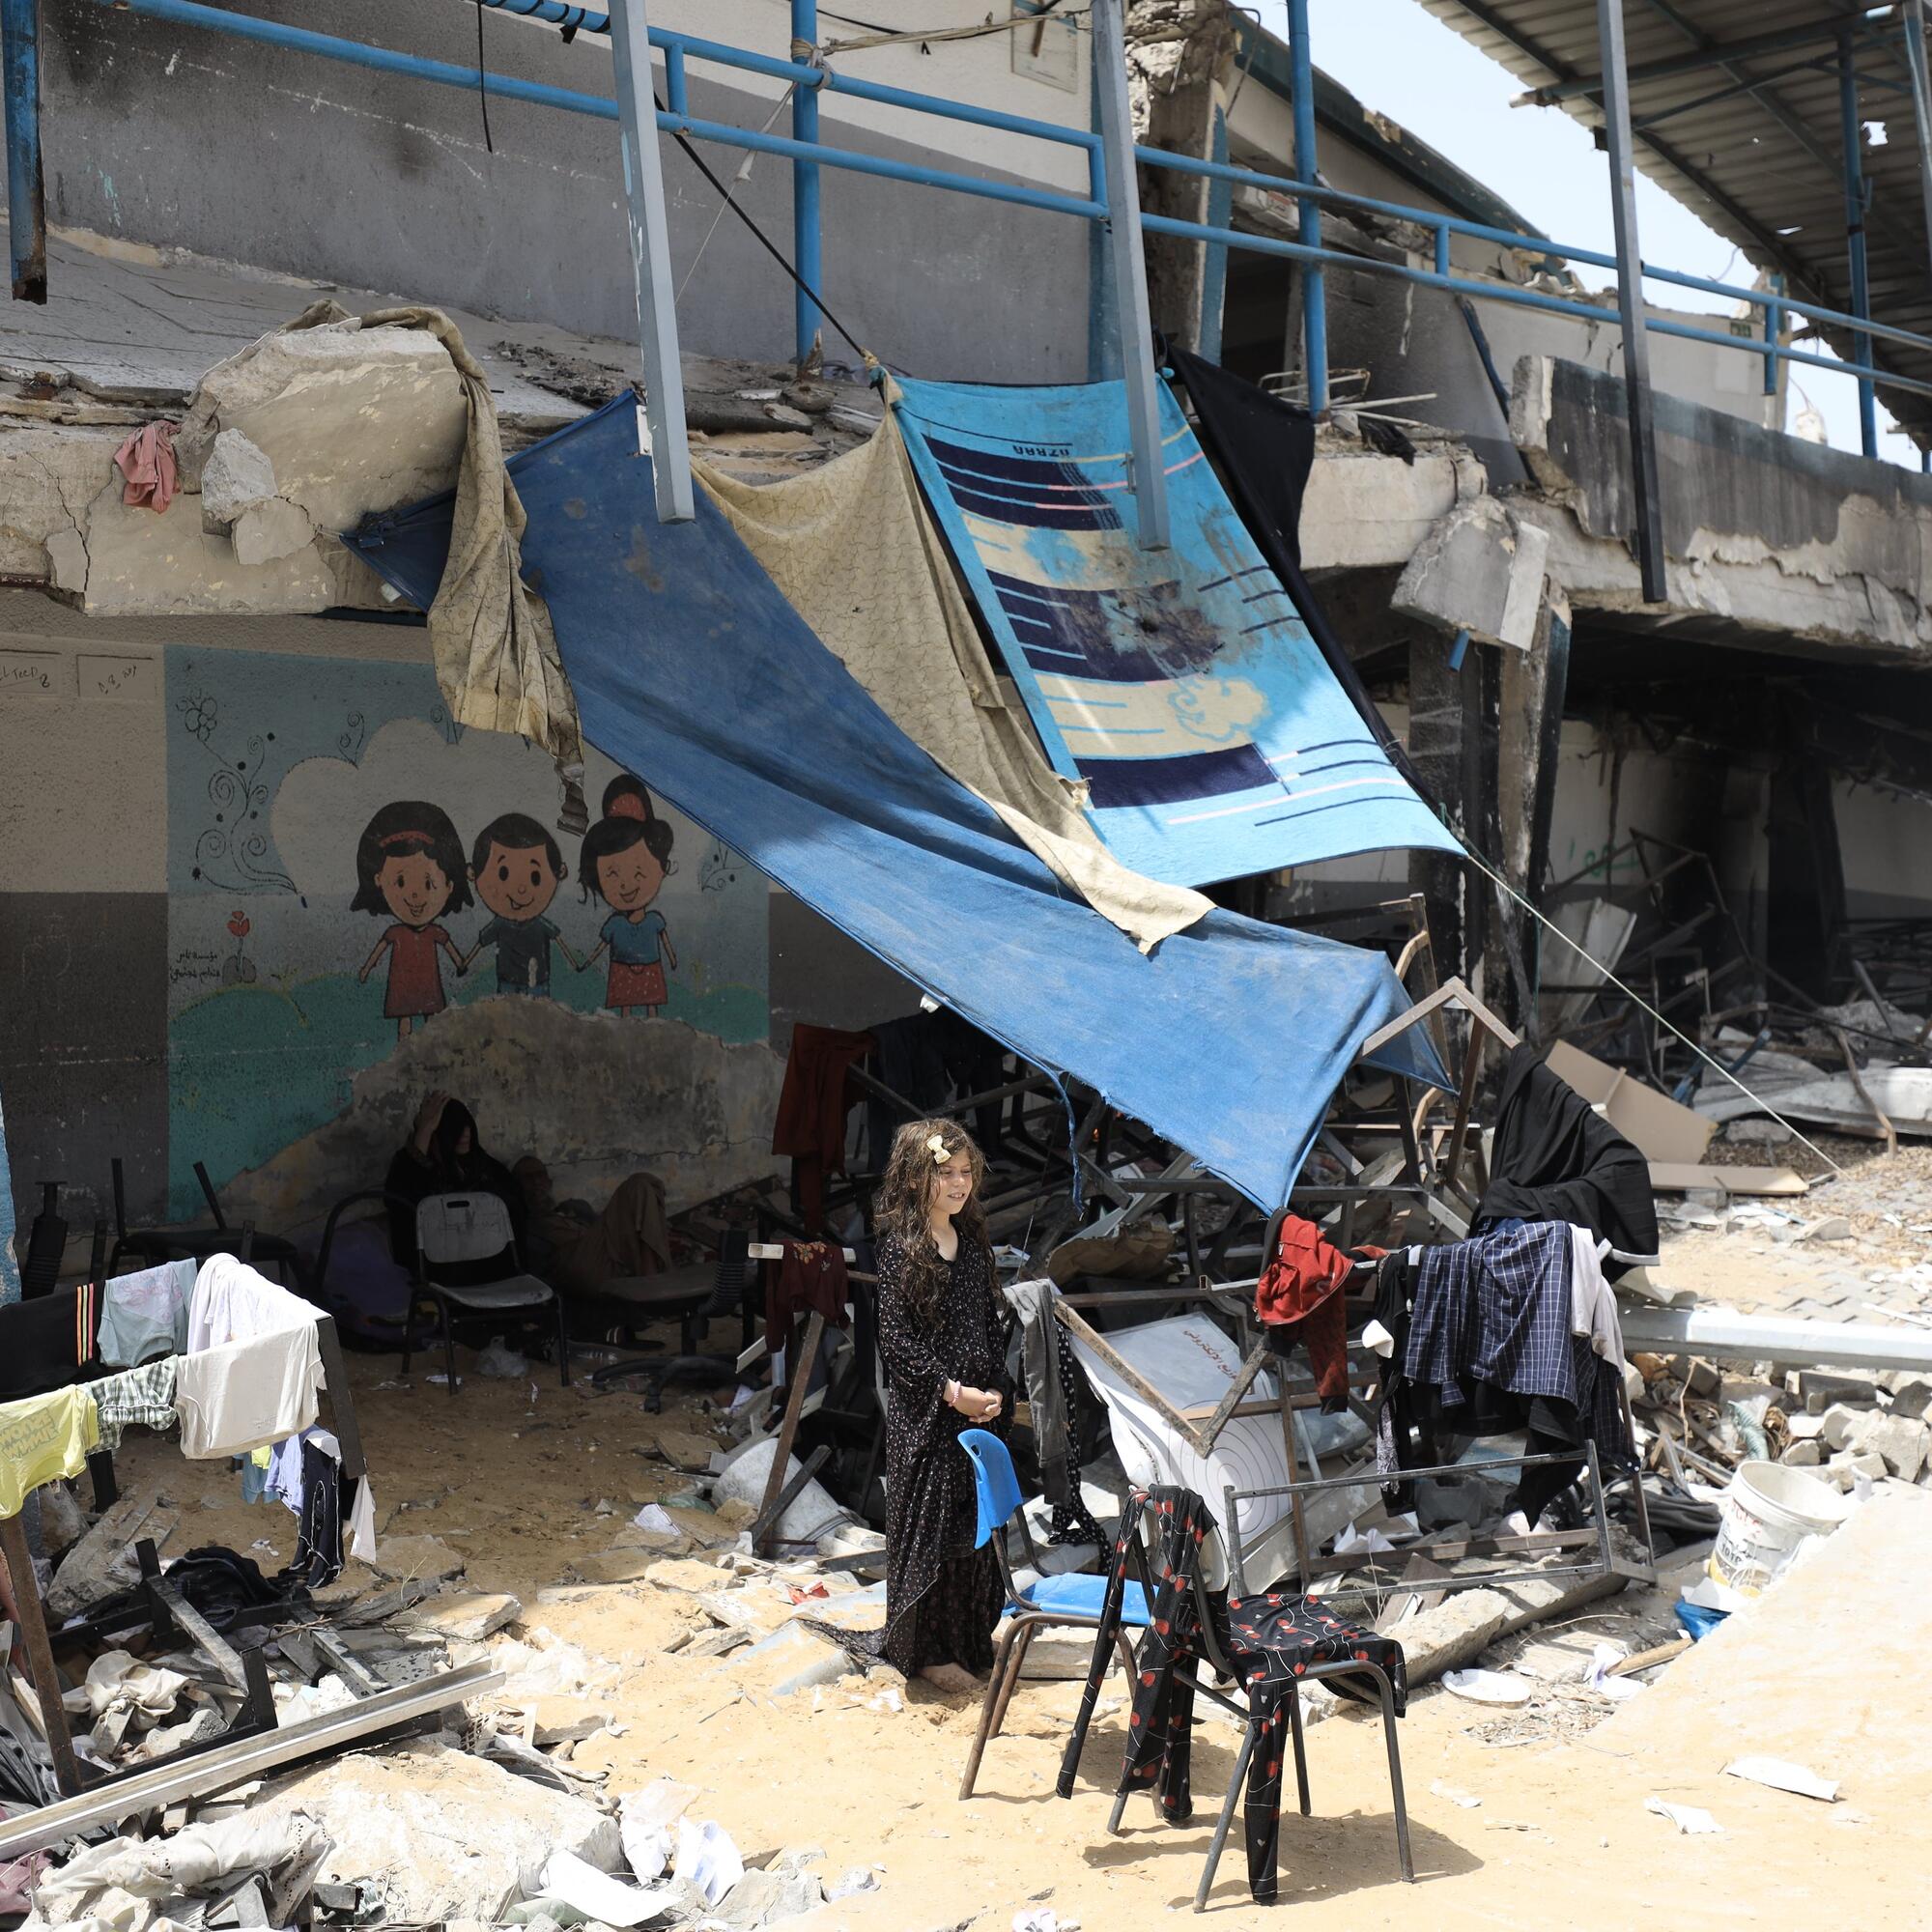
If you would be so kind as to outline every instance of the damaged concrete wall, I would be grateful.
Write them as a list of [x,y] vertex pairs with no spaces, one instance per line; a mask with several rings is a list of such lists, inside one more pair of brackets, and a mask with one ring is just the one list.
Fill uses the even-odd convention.
[[[1817,644],[1918,663],[1932,655],[1932,478],[1754,426],[1731,415],[1660,395],[1657,408],[1657,440],[1672,622],[1695,618],[1702,638],[1787,650]],[[1514,371],[1512,434],[1533,471],[1538,493],[1514,506],[1550,532],[1549,571],[1579,610],[1637,614],[1646,609],[1626,536],[1634,522],[1622,378],[1544,357],[1524,357]]]
[[[475,95],[105,9],[93,0],[48,0],[41,34],[47,212],[51,222],[338,283],[609,336],[633,337],[636,325],[616,128],[611,122],[495,97],[487,145]],[[823,176],[825,296],[867,349],[898,367],[974,381],[1079,381],[1086,373],[1088,254],[1083,226],[1066,217],[829,168]],[[687,346],[705,354],[773,359],[792,352],[793,289],[754,240],[680,151],[664,145],[672,262]],[[835,57],[857,74],[1087,130],[1086,34],[1046,34],[1048,59],[1029,62],[1021,35],[895,45]],[[822,139],[908,163],[1085,193],[1081,151],[828,96]],[[358,0],[237,0],[234,10],[472,69],[478,49],[475,9]],[[480,21],[489,70],[609,99],[612,76],[607,41],[491,12]],[[787,47],[783,17],[753,0],[666,0],[651,21],[781,57]],[[694,62],[689,81],[693,115],[755,129],[773,119],[784,88]],[[736,202],[789,254],[790,181],[786,162],[765,156],[733,190]],[[979,25],[987,16],[972,0],[929,0],[918,25]],[[700,143],[714,173],[730,183],[741,156]],[[828,358],[857,363],[857,354],[827,331]],[[827,39],[863,37],[864,30],[826,18]]]
[[[30,1205],[42,1178],[65,1181],[77,1229],[106,1208],[109,1158],[126,1158],[133,1216],[198,1213],[195,1160],[265,1224],[288,1227],[319,1214],[334,1196],[376,1181],[410,1091],[440,1084],[470,1099],[494,1147],[544,1154],[564,1191],[597,1199],[624,1171],[660,1166],[675,1206],[771,1168],[768,1129],[782,1061],[771,1044],[765,880],[671,809],[597,758],[587,774],[590,833],[563,831],[553,762],[518,738],[454,727],[443,713],[419,627],[298,620],[89,620],[22,592],[0,609],[0,807],[11,833],[0,854],[0,1000],[12,1019],[0,1047],[17,1203]],[[809,1007],[809,972],[794,965],[791,998]]]

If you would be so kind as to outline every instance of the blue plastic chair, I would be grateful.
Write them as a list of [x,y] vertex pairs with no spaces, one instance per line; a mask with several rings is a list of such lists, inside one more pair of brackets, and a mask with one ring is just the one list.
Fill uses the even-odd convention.
[[[1101,1631],[1108,1577],[1091,1574],[1043,1575],[1021,1586],[1010,1566],[1004,1530],[1017,1517],[1030,1569],[1037,1573],[1040,1562],[1023,1513],[1021,1492],[1008,1447],[991,1433],[976,1429],[962,1432],[958,1440],[974,1465],[978,1513],[976,1548],[992,1544],[1006,1594],[1003,1630],[976,1737],[962,1779],[960,1799],[970,1798],[987,1740],[1000,1731],[1033,1637],[1040,1628],[1051,1625],[1093,1631]],[[1146,1590],[1140,1582],[1125,1583],[1114,1635],[1130,1683],[1136,1666],[1125,1630],[1146,1628],[1151,1620]]]

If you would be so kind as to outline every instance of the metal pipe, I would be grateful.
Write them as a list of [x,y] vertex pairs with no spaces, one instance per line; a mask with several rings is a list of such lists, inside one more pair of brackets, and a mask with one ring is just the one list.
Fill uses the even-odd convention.
[[[817,164],[795,159],[791,168],[793,206],[793,259],[801,283],[795,293],[795,356],[801,369],[810,358],[820,328],[820,310],[807,290],[820,286],[821,263],[821,183]],[[816,147],[819,139],[819,86],[800,84],[794,90],[792,109],[792,133],[799,143]],[[815,52],[818,33],[816,0],[790,0],[792,53],[796,60],[802,47]]]
[[39,0],[0,0],[0,71],[4,76],[12,287],[14,298],[44,305],[46,293],[44,192],[40,134],[40,101],[38,50]]
[[1644,1303],[1622,1307],[1620,1323],[1626,1349],[1668,1353],[1692,1352],[1728,1360],[1764,1361],[1789,1367],[1858,1367],[1869,1369],[1932,1370],[1932,1328],[1890,1326],[1876,1322],[1833,1323],[1790,1317],[1762,1316],[1704,1305],[1673,1310]]
[[695,519],[694,484],[691,470],[658,128],[653,102],[645,0],[614,0],[611,42],[617,99],[622,118],[622,149],[628,220],[645,391],[644,408],[657,512],[660,523],[688,523]]
[[[1308,0],[1288,0],[1292,77],[1294,169],[1304,183],[1315,184],[1318,174],[1313,73]],[[1328,405],[1328,366],[1325,299],[1325,272],[1312,263],[1304,270],[1303,309],[1303,357],[1308,410],[1319,414]],[[1321,203],[1304,194],[1299,205],[1298,237],[1305,247],[1319,248],[1321,244]]]
[[1150,551],[1168,548],[1170,531],[1157,385],[1127,83],[1122,0],[1092,0],[1093,79],[1099,107],[1106,195],[1108,269],[1118,322],[1122,377],[1125,387],[1130,447],[1129,479],[1140,547]]
[[[1862,143],[1858,79],[1851,35],[1845,32],[1839,40],[1839,82],[1843,182],[1853,314],[1862,322],[1869,314],[1865,196],[1861,161]],[[1868,459],[1878,455],[1875,390],[1869,374],[1859,376],[1859,404],[1861,449]],[[1854,361],[1869,370],[1872,360],[1872,345],[1869,333],[1854,332]]]
[[[1763,327],[1764,340],[1774,348],[1780,342],[1782,306],[1776,299],[1767,299],[1764,303]],[[1768,352],[1764,357],[1763,393],[1768,397],[1777,393],[1777,357]],[[1782,291],[1782,276],[1773,270],[1768,275],[1768,295]]]
[[[1737,61],[1813,44],[1827,44],[1840,36],[1839,21],[1815,21],[1727,43],[1719,43],[1630,67],[1623,77],[1627,87],[1670,78]],[[1601,95],[1606,78],[1600,72],[1531,90],[1512,104],[1547,106],[1582,96]]]
[[1617,265],[1617,293],[1621,324],[1634,524],[1634,542],[1645,602],[1662,603],[1668,593],[1654,430],[1640,252],[1636,217],[1625,52],[1623,0],[1597,0]]
[[[361,43],[187,0],[98,0],[99,5],[474,93],[481,84],[497,96],[611,121],[620,119],[614,100]],[[951,119],[1088,149],[1093,175],[1101,173],[1098,135],[861,81],[694,37],[652,29],[649,40],[666,54],[668,89],[680,96],[686,56]],[[810,157],[798,153],[805,143],[664,110],[658,128],[724,144],[1097,221],[1106,218],[1103,193],[1086,198],[939,170],[819,145]],[[1334,261],[1360,272],[1384,273],[1472,298],[1601,323],[1610,313],[1597,304],[1506,284],[1481,282],[1219,226],[1143,215],[1142,230],[1219,242],[1317,267]],[[1432,226],[1439,237],[1458,235],[1572,263],[1615,269],[1614,256],[1229,164],[1137,147],[1139,164],[1193,172]],[[1924,351],[1932,338],[1866,318],[1861,319],[1779,293],[1776,308],[1827,327],[1855,327],[1868,337]],[[1662,268],[1645,267],[1646,277],[1767,308],[1766,294]],[[1651,331],[1761,355],[1774,351],[1691,325],[1652,320]],[[1858,373],[1844,359],[1779,345],[1775,359],[1834,373]],[[1932,395],[1932,384],[1871,367],[1874,383],[1910,393]]]
[[1932,252],[1932,71],[1928,71],[1925,20],[1922,0],[1904,0],[1904,43],[1914,106],[1914,118],[1928,252]]

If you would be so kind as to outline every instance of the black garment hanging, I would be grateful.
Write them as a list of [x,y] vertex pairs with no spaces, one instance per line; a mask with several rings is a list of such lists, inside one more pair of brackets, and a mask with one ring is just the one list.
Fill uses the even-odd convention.
[[1329,623],[1301,566],[1298,528],[1302,500],[1314,458],[1315,429],[1310,414],[1220,367],[1175,347],[1169,358],[1186,387],[1196,414],[1199,439],[1215,467],[1236,511],[1263,556],[1287,590],[1324,661],[1392,763],[1426,804],[1430,803],[1405,749],[1380,714],[1342,641]]
[[1614,1280],[1636,1263],[1627,1258],[1656,1258],[1660,1234],[1648,1164],[1643,1155],[1547,1065],[1538,1050],[1520,1042],[1506,1063],[1491,1161],[1491,1182],[1475,1212],[1472,1235],[1498,1221],[1563,1222],[1585,1228],[1613,1249],[1603,1264],[1605,1277]]

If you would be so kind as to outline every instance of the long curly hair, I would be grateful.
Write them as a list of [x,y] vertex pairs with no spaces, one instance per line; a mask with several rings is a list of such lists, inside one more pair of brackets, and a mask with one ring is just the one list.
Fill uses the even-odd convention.
[[[985,1173],[984,1157],[971,1137],[955,1122],[935,1119],[910,1122],[897,1130],[874,1202],[874,1230],[878,1239],[894,1238],[905,1253],[907,1297],[926,1324],[936,1326],[949,1264],[942,1260],[930,1230],[930,1205],[935,1177],[942,1166],[965,1158],[974,1183],[966,1203],[952,1217],[963,1251],[969,1243],[991,1255],[981,1196]],[[946,1164],[936,1160],[932,1143],[936,1137],[949,1155]]]

